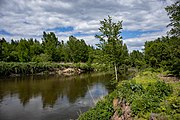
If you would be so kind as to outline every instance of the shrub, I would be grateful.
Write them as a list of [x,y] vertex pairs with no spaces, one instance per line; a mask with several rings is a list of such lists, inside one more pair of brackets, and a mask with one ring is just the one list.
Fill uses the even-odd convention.
[[109,120],[113,114],[114,112],[114,111],[113,107],[112,102],[115,96],[115,92],[107,96],[102,100],[98,102],[94,108],[92,108],[88,111],[81,115],[80,115],[78,119],[81,120]]

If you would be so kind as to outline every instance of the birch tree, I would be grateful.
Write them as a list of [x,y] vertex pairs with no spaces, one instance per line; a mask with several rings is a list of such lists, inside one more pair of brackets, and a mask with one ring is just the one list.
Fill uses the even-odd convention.
[[96,35],[95,37],[99,39],[100,41],[99,45],[98,43],[97,45],[100,50],[102,50],[104,56],[106,56],[106,62],[113,64],[116,78],[116,81],[118,81],[118,75],[117,77],[118,70],[117,68],[122,65],[128,54],[127,48],[125,44],[123,44],[122,39],[121,33],[122,27],[122,21],[118,21],[117,23],[112,21],[112,19],[109,15],[108,18],[109,19],[105,19],[102,21],[100,21],[100,29],[99,27],[100,34]]

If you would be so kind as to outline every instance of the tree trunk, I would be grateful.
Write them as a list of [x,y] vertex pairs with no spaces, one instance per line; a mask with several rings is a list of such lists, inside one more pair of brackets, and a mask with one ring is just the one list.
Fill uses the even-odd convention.
[[116,82],[118,82],[117,70],[116,63],[115,65],[115,70]]

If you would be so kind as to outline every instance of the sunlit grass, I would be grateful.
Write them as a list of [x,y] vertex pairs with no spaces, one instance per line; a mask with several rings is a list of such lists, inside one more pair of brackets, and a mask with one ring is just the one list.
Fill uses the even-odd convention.
[[157,73],[153,73],[149,71],[144,71],[146,72],[139,72],[136,77],[133,78],[132,81],[138,84],[141,84],[146,88],[149,83],[154,83],[158,81],[156,80],[160,80],[159,79],[157,75]]

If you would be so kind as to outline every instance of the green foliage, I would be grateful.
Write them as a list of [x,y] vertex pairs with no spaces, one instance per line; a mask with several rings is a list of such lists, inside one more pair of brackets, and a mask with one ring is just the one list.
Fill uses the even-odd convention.
[[154,41],[150,41],[145,43],[145,47],[144,51],[145,53],[145,57],[146,63],[150,65],[151,67],[158,68],[162,67],[163,68],[166,70],[172,71],[171,72],[171,73],[177,76],[180,76],[180,46],[180,24],[180,2],[178,1],[175,2],[175,3],[171,5],[166,7],[165,10],[166,10],[168,14],[170,19],[170,23],[171,24],[167,25],[172,27],[169,33],[173,36],[169,37],[165,37],[159,38]]
[[113,92],[111,95],[104,97],[106,98],[102,100],[97,103],[95,107],[90,109],[90,110],[79,116],[78,120],[109,120],[113,114],[114,111],[112,103],[113,100],[115,95],[114,94]]
[[24,39],[21,39],[17,47],[17,50],[20,63],[21,62],[27,62],[31,60],[30,51],[30,46],[29,42]]
[[91,71],[93,70],[92,66],[86,65],[88,64],[82,64],[84,63],[79,64],[79,66],[76,65],[78,64],[64,64],[48,62],[30,62],[26,63],[20,62],[0,62],[0,76],[10,75],[15,74],[25,75],[26,74],[33,74],[42,73],[55,72],[53,71],[57,68],[61,69],[63,68],[72,67],[81,69],[85,71]]
[[67,43],[67,49],[69,53],[70,58],[73,62],[77,63],[78,62],[87,62],[88,60],[89,53],[88,52],[88,47],[85,42],[84,40],[79,40],[76,38],[72,36],[71,37],[70,35],[69,40]]
[[51,60],[50,56],[47,54],[41,54],[37,56],[35,56],[32,58],[32,62],[47,62]]
[[180,57],[180,39],[177,37],[161,37],[163,38],[159,38],[154,41],[150,41],[145,43],[145,50],[144,48],[145,53],[145,57],[146,63],[150,66],[154,68],[160,68],[160,67],[164,69],[164,70],[168,70],[175,75],[180,76]]
[[169,96],[171,93],[172,95],[172,87],[168,86],[170,85],[165,83],[166,82],[160,81],[155,82],[157,83],[150,83],[146,89],[147,89],[148,93],[149,94],[155,96],[162,96],[160,97]]
[[[121,35],[122,25],[122,21],[118,21],[117,23],[113,22],[111,17],[109,16],[108,15],[108,19],[104,19],[103,21],[100,21],[100,25],[101,25],[99,29],[100,33],[101,34],[94,36],[99,39],[100,43],[96,45],[98,46],[98,48],[96,52],[95,60],[98,59],[98,63],[102,63],[108,65],[106,66],[114,66],[115,69],[112,70],[115,70],[115,80],[118,81],[118,73],[120,73],[117,68],[126,68],[121,66],[128,64],[128,56],[129,58],[128,50],[126,44],[123,44]],[[113,67],[109,67],[111,68]]]
[[144,54],[141,52],[137,50],[133,50],[130,54],[130,58],[129,56],[131,67],[135,67],[139,69],[143,68],[144,66],[145,68],[146,62],[145,64]]
[[19,61],[18,54],[16,47],[17,47],[17,42],[16,42],[12,40],[10,45],[7,41],[6,43],[6,41],[3,37],[2,40],[0,38],[0,61],[8,61],[8,62],[13,60],[14,61]]
[[[130,81],[122,81],[117,87],[114,92],[105,97],[102,101],[99,101],[97,105],[93,108],[81,115],[79,119],[81,120],[90,119],[103,119],[102,116],[105,119],[110,119],[109,115],[111,114],[111,116],[113,115],[114,111],[108,110],[107,105],[111,108],[113,103],[112,100],[115,98],[121,99],[125,99],[126,102],[130,104],[132,112],[132,117],[136,118],[137,119],[149,119],[151,113],[153,113],[157,114],[157,118],[160,119],[175,119],[179,118],[178,113],[179,115],[180,101],[179,97],[178,97],[180,92],[176,93],[172,91],[179,91],[179,89],[178,85],[176,86],[171,86],[170,84],[163,82],[165,81],[159,81],[154,75],[156,74],[149,71],[145,71],[147,72],[142,72],[141,74],[134,78]],[[117,114],[121,115],[122,113],[121,109],[119,109]],[[146,78],[149,78],[153,80],[149,80]],[[105,113],[106,117],[104,117]]]
[[93,52],[94,54],[94,48],[90,46],[87,45],[84,40],[80,40],[72,36],[69,37],[69,41],[65,44],[64,41],[59,42],[57,37],[56,36],[53,32],[48,33],[44,32],[43,34],[42,43],[38,42],[37,40],[29,39],[21,39],[17,41],[12,40],[9,44],[4,38],[0,39],[0,61],[11,62],[45,62],[49,61],[58,62],[76,62],[74,63],[81,62],[88,62],[92,63],[92,62],[94,58]]
[[101,63],[103,64],[97,63],[93,63],[92,66],[95,70],[96,71],[105,71],[106,72],[111,70],[112,68],[110,67],[113,67],[107,64],[105,64]]
[[39,41],[35,40],[34,39],[34,42],[32,38],[30,41],[31,42],[30,47],[30,55],[31,57],[36,56],[37,56],[43,53],[43,49]]
[[[117,89],[118,95],[120,98],[124,98],[130,103],[132,112],[134,117],[145,118],[149,118],[149,113],[158,113],[165,112],[161,109],[161,102],[162,102],[169,96],[173,93],[172,88],[170,85],[162,81],[151,82],[148,82],[148,80],[146,85],[143,81],[141,82],[139,78],[137,78],[139,82],[140,83],[135,83],[137,82],[133,79],[132,81],[125,81],[118,86]],[[140,77],[142,77],[147,74],[145,73],[142,73],[144,74]],[[150,74],[148,73],[147,73],[148,75]]]
[[122,37],[120,35],[122,28],[122,21],[119,21],[116,23],[113,22],[111,17],[109,16],[108,15],[108,19],[104,19],[103,21],[100,21],[101,27],[100,26],[99,30],[101,34],[99,35],[94,36],[100,40],[100,44],[97,44],[98,48],[103,51],[101,52],[100,52],[99,56],[104,56],[100,58],[105,58],[101,60],[107,61],[112,64],[119,66],[123,64],[124,62],[128,57],[128,52],[126,44],[123,44],[122,41]]
[[137,84],[133,82],[128,82],[124,81],[124,82],[121,83],[123,84],[118,85],[117,89],[118,95],[118,97],[126,99],[129,103],[132,103],[132,101],[136,96],[137,98],[137,93],[139,95],[143,93],[144,91],[144,89],[141,84]]
[[174,35],[175,36],[180,37],[180,31],[179,33],[180,29],[180,1],[178,0],[173,4],[171,5],[166,7],[165,9],[168,13],[170,20],[171,23],[167,26],[172,26],[171,31],[170,29],[170,34]]
[[94,67],[89,63],[76,63],[72,65],[76,68],[78,68],[82,70],[89,71],[93,71],[94,69]]

